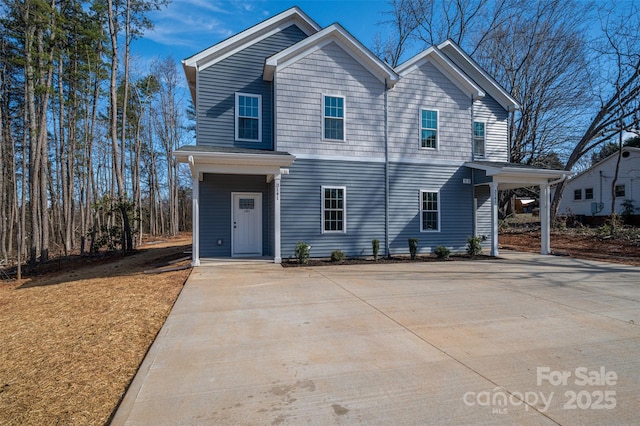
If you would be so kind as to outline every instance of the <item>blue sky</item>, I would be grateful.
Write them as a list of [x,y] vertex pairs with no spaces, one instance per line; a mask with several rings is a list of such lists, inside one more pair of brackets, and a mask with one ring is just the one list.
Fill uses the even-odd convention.
[[303,1],[256,0],[173,0],[168,7],[158,12],[154,12],[150,17],[154,25],[154,29],[146,33],[142,39],[136,41],[133,47],[135,55],[147,60],[157,57],[171,56],[177,61],[184,59],[268,18],[297,5],[323,28],[337,21],[370,49],[372,47],[375,34],[383,29],[379,23],[388,19],[383,12],[391,9],[386,0],[311,0]]

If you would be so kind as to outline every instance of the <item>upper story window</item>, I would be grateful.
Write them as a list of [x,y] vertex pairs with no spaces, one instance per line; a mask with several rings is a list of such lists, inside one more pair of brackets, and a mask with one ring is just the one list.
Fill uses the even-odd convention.
[[485,122],[474,122],[473,127],[474,125],[473,132],[474,130],[473,141],[473,146],[474,156],[479,157],[485,157]]
[[421,219],[420,222],[420,232],[439,231],[440,229],[440,218],[439,209],[440,205],[439,200],[439,193],[436,191],[426,191],[424,190],[420,192],[421,201],[420,206]]
[[260,142],[262,139],[262,103],[261,95],[248,94],[242,93],[236,93],[235,126],[235,139],[241,141],[247,141]]
[[437,149],[438,141],[438,112],[434,110],[421,109],[421,147],[426,148]]
[[323,98],[324,109],[323,116],[323,139],[345,141],[345,118],[344,97],[324,95]]
[[346,233],[346,187],[328,187],[322,186],[322,206],[323,214],[322,223],[323,221],[322,229],[323,233],[333,232]]
[[593,199],[594,197],[593,188],[585,188],[585,199]]
[[581,200],[582,198],[582,191],[581,189],[577,189],[575,190],[574,191],[574,200]]
[[625,195],[625,186],[624,184],[622,185],[616,185],[615,188],[615,196],[618,197],[624,197]]

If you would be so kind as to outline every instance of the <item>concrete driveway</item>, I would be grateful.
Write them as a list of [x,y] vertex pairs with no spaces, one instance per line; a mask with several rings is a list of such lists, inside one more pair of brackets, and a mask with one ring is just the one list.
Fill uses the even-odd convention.
[[285,268],[269,263],[220,263],[195,269],[112,421],[114,425],[337,424],[640,424],[640,268],[532,254],[506,253],[503,258],[489,261]]

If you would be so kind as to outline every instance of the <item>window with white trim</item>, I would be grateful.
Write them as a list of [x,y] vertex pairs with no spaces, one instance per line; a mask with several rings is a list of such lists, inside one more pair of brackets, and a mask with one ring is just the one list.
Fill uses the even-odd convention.
[[235,95],[236,102],[235,115],[235,139],[241,141],[261,142],[262,138],[262,102],[261,95],[237,93]]
[[322,233],[329,233],[334,232],[339,233],[346,233],[346,187],[330,187],[322,186]]
[[620,185],[616,185],[615,188],[615,196],[618,197],[625,197],[625,189],[626,189],[624,184]]
[[323,139],[344,141],[345,127],[345,101],[344,97],[338,96],[323,95]]
[[585,188],[585,199],[593,199],[594,197],[594,195],[593,188]]
[[434,191],[420,190],[420,232],[436,232],[440,230],[440,212],[439,191]]
[[432,110],[422,109],[420,118],[421,126],[421,148],[437,149],[438,143],[438,111]]
[[577,189],[575,190],[574,191],[574,200],[581,200],[582,198],[582,191],[581,189]]
[[484,122],[474,122],[473,124],[474,128],[473,143],[474,156],[479,157],[485,157],[485,128],[486,126]]

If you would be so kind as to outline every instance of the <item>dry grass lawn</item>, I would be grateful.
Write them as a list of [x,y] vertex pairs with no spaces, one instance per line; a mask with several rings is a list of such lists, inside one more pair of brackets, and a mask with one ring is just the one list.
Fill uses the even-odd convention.
[[[62,266],[62,271],[49,273],[17,283],[0,281],[0,425],[88,425],[108,422],[148,349],[165,320],[191,269],[155,274],[144,274],[144,271],[167,261],[184,257],[183,251],[190,249],[190,236],[145,246],[131,256],[89,261],[81,259]],[[176,265],[189,265],[187,260]]]

